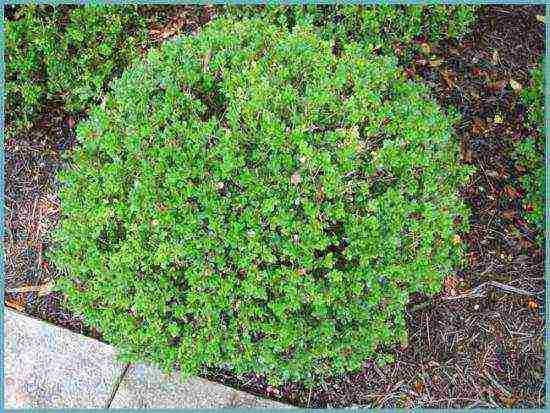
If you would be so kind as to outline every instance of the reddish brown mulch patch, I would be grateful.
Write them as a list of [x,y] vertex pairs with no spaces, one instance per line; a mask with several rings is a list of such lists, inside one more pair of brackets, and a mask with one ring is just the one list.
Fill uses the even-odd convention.
[[[491,6],[483,9],[472,34],[460,43],[432,44],[405,66],[408,74],[429,84],[441,106],[457,108],[463,117],[455,129],[462,145],[463,161],[478,168],[472,183],[461,193],[472,209],[471,230],[461,238],[469,247],[468,267],[446,281],[444,292],[430,300],[416,296],[410,307],[408,348],[396,350],[396,362],[383,368],[368,363],[362,373],[336,377],[310,391],[295,383],[273,389],[253,373],[240,379],[227,372],[210,369],[203,376],[255,393],[305,407],[521,407],[543,407],[544,401],[544,256],[541,246],[534,242],[537,233],[524,222],[521,201],[524,194],[518,182],[522,172],[515,169],[510,157],[513,142],[536,132],[524,126],[525,109],[518,100],[517,85],[527,86],[530,70],[544,52],[544,25],[535,16],[545,14],[542,6]],[[53,174],[61,165],[59,153],[75,143],[70,120],[60,113],[45,119],[40,129],[16,141],[6,141],[6,281],[8,289],[26,285],[42,285],[55,276],[54,269],[48,267],[42,255],[47,246],[47,232],[56,222],[58,211]],[[81,321],[62,310],[61,297],[52,293],[41,296],[36,292],[6,294],[6,304],[88,335]],[[151,35],[161,40],[186,29],[181,19],[191,13],[189,8],[165,8],[165,26],[152,28]],[[203,12],[191,22],[199,27],[212,16],[211,11]]]

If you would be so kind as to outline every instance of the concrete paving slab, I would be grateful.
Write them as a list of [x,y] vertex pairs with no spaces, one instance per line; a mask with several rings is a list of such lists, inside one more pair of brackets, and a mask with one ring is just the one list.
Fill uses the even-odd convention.
[[69,408],[73,407],[84,408],[103,408],[107,406],[117,383],[124,369],[124,365],[115,361],[116,352],[112,347],[98,341],[33,318],[4,307],[4,370],[5,408]]
[[168,375],[155,367],[145,364],[137,364],[130,367],[121,383],[109,408],[191,408],[195,409],[202,408],[290,408],[292,407],[274,401],[263,399],[247,393],[239,391],[223,385],[199,378],[194,377],[184,381],[180,380],[180,376],[176,373]]

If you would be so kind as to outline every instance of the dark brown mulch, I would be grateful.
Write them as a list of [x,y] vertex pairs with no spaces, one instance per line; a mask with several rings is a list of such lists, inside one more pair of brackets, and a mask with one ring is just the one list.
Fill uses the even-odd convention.
[[[543,6],[492,6],[484,8],[472,34],[461,42],[430,46],[429,54],[418,54],[406,69],[411,78],[421,79],[431,85],[434,95],[443,107],[456,107],[463,117],[456,129],[462,148],[463,162],[477,166],[477,174],[461,193],[472,209],[471,230],[461,238],[469,247],[468,266],[446,281],[444,291],[430,300],[417,296],[410,307],[408,348],[396,350],[396,362],[381,369],[368,363],[361,373],[336,377],[310,391],[294,383],[274,389],[254,374],[239,379],[227,372],[210,369],[203,376],[258,394],[306,407],[336,407],[353,406],[376,407],[543,407],[544,400],[544,255],[541,247],[534,242],[537,233],[524,222],[521,200],[524,194],[518,182],[522,172],[515,169],[510,154],[513,142],[537,132],[524,127],[524,110],[509,80],[527,86],[530,70],[544,52],[544,25],[534,16],[544,14]],[[55,224],[58,210],[52,174],[61,166],[59,152],[73,145],[72,123],[63,113],[44,118],[42,133],[36,131],[16,141],[6,142],[6,288],[42,284],[56,275],[40,255],[47,248],[48,230]],[[38,295],[38,293],[6,294],[6,304],[76,331],[90,334],[79,320],[62,310],[61,297],[55,294]],[[183,10],[167,8],[165,31],[153,27],[153,35],[161,40],[178,31]],[[197,18],[198,25],[203,24],[209,12]],[[484,295],[478,298],[471,292],[479,291]]]
[[[4,244],[6,249],[5,276],[6,289],[5,302],[8,306],[42,318],[81,333],[89,333],[81,321],[63,310],[60,304],[61,297],[57,294],[47,292],[48,283],[56,277],[55,269],[50,267],[43,253],[48,247],[48,231],[56,224],[59,213],[59,206],[55,190],[54,175],[62,166],[60,152],[74,145],[74,134],[68,124],[64,114],[54,110],[39,121],[36,129],[30,131],[25,135],[5,141],[5,169],[6,175],[5,198],[5,237]],[[26,286],[43,287],[43,291],[23,292]],[[9,291],[23,289],[19,294]]]

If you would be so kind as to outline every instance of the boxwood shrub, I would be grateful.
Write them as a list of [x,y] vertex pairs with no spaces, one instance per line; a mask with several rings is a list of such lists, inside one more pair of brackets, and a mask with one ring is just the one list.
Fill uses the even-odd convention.
[[526,173],[520,177],[520,181],[526,192],[524,207],[526,219],[538,232],[538,241],[542,243],[544,236],[544,230],[545,222],[544,218],[545,208],[544,196],[545,190],[545,160],[544,100],[544,79],[543,72],[544,64],[542,60],[533,70],[531,84],[522,93],[522,103],[527,107],[527,125],[535,130],[535,135],[519,142],[514,149],[514,155],[516,159],[516,165]]
[[126,360],[150,360],[168,369],[178,366],[183,373],[197,373],[205,366],[225,367],[238,374],[251,371],[265,375],[272,384],[294,379],[308,383],[328,375],[358,370],[367,359],[388,360],[387,348],[406,341],[405,306],[411,293],[433,294],[440,289],[441,280],[461,263],[463,248],[457,231],[467,228],[467,211],[457,195],[457,187],[467,180],[471,171],[459,165],[458,147],[453,138],[452,121],[428,96],[427,87],[406,81],[393,59],[363,54],[358,45],[350,44],[338,55],[333,54],[333,44],[318,37],[312,27],[301,26],[291,33],[257,19],[237,21],[218,19],[206,26],[200,34],[164,44],[114,81],[104,105],[93,108],[89,119],[77,125],[80,147],[71,154],[72,167],[60,174],[63,217],[55,236],[58,247],[51,256],[66,275],[59,284],[71,308],[120,348]]

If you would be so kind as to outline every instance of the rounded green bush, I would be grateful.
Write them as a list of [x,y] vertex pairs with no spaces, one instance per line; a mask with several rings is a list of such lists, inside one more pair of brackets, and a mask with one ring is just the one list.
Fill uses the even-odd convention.
[[460,166],[450,121],[427,95],[427,87],[407,82],[392,59],[363,55],[358,45],[349,45],[338,57],[332,53],[332,45],[314,34],[314,28],[302,27],[291,33],[258,20],[233,21],[220,19],[207,26],[199,35],[167,43],[114,81],[108,98],[76,129],[81,145],[71,157],[74,166],[62,175],[61,201],[63,210],[53,260],[69,274],[60,283],[72,308],[122,350],[127,359],[154,361],[168,369],[176,365],[185,373],[198,373],[203,366],[225,367],[238,374],[251,371],[266,375],[271,384],[293,379],[308,382],[315,378],[360,369],[367,358],[389,359],[381,350],[406,340],[404,309],[411,292],[434,293],[463,255],[456,231],[466,226],[466,209],[457,196],[457,187],[467,179],[469,171]]

